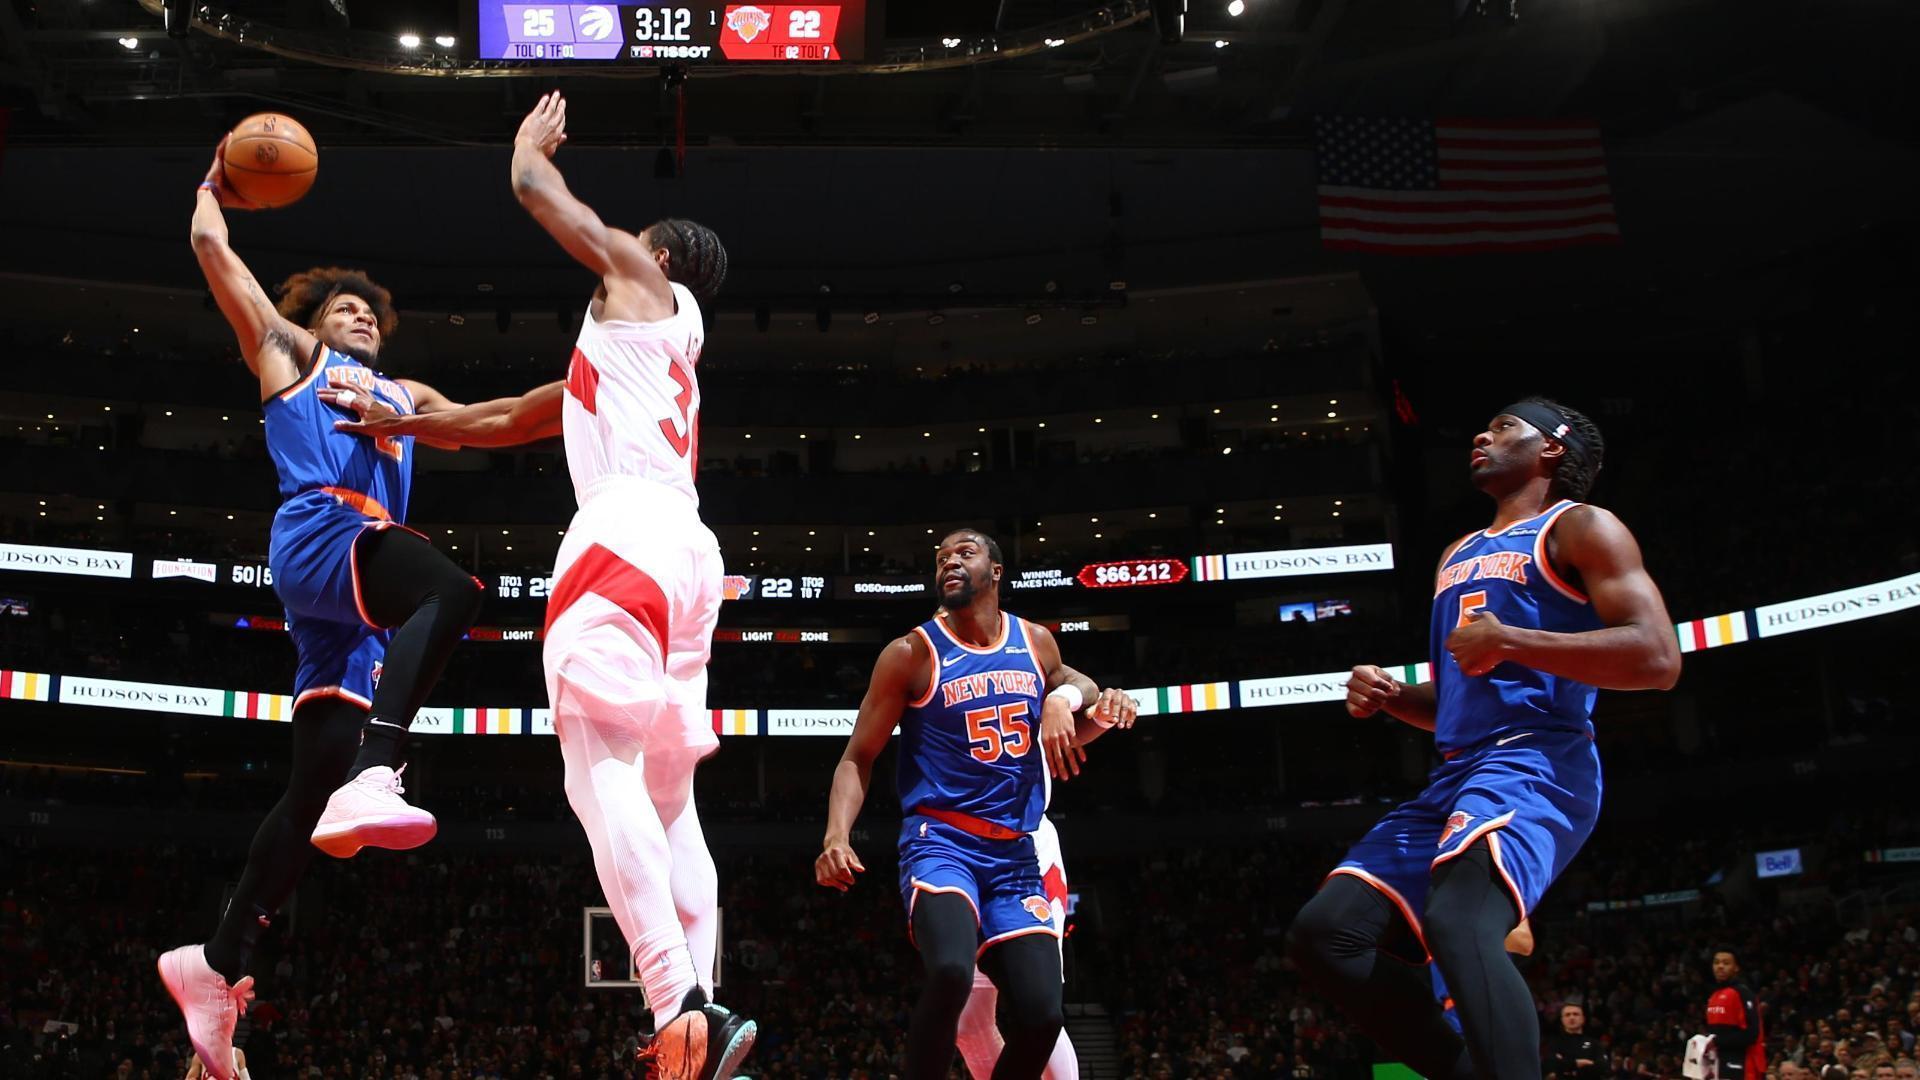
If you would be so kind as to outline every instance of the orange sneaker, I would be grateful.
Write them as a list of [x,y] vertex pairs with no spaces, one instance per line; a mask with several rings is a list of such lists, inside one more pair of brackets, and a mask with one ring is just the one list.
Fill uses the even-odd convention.
[[656,1034],[639,1050],[635,1060],[647,1066],[649,1080],[731,1080],[734,1070],[750,1051],[757,1035],[757,1024],[709,1002],[703,991],[696,986],[683,1001],[683,1011]]

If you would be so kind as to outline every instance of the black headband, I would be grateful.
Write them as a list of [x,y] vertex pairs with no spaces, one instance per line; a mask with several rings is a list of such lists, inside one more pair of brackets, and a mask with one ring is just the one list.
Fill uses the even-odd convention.
[[1534,401],[1522,401],[1507,406],[1499,412],[1524,420],[1547,437],[1563,443],[1570,449],[1585,458],[1591,453],[1578,431],[1564,415],[1550,406]]

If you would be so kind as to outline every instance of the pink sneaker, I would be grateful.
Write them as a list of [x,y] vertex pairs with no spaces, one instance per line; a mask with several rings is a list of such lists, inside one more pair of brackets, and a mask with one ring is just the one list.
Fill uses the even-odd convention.
[[191,945],[177,948],[158,957],[157,966],[162,982],[184,1015],[191,1043],[210,1076],[217,1080],[234,1080],[232,1039],[237,1020],[254,996],[252,976],[246,976],[232,986],[206,963],[203,945]]
[[399,772],[383,765],[369,768],[334,792],[312,835],[311,842],[322,851],[337,858],[350,858],[365,846],[404,851],[428,843],[437,833],[435,817],[401,798],[404,789],[400,780],[404,765]]

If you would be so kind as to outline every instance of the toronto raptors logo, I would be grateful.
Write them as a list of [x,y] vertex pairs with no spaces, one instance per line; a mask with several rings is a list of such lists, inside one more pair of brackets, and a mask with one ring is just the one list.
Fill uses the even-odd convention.
[[1452,837],[1467,827],[1473,816],[1457,810],[1450,815],[1439,838],[1437,846],[1444,848]]
[[738,34],[743,42],[750,43],[758,36],[769,29],[771,22],[770,12],[755,6],[748,5],[728,10],[726,17],[726,27]]
[[1039,921],[1044,922],[1050,921],[1052,916],[1051,906],[1045,898],[1038,896],[1030,896],[1023,901],[1023,907]]

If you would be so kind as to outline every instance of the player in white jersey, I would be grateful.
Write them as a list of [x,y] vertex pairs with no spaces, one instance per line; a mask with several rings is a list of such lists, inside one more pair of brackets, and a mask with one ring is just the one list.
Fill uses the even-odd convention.
[[[972,990],[959,1019],[956,1044],[973,1080],[989,1080],[1004,1045],[995,1017],[999,993],[989,977],[976,966]],[[1052,922],[1063,950],[1067,929],[1068,885],[1058,833],[1051,820],[1043,815],[1032,835],[1046,897],[1052,910]],[[1082,748],[1109,730],[1132,728],[1138,709],[1131,698],[1115,693],[1110,723],[1088,718],[1077,724],[1076,739]],[[1079,1080],[1078,1059],[1066,1030],[1062,1028],[1041,1080]],[[1073,671],[1063,665],[1063,673]]]
[[669,218],[636,235],[613,228],[571,194],[550,157],[565,140],[565,103],[556,92],[542,97],[517,134],[511,177],[516,198],[571,256],[601,277],[572,354],[567,379],[524,395],[422,416],[398,417],[369,412],[342,428],[372,434],[408,433],[458,445],[499,446],[552,436],[558,419],[579,506],[557,556],[548,603],[544,655],[547,685],[566,770],[565,790],[590,842],[600,880],[654,1014],[656,1033],[640,1053],[659,1076],[700,1080],[730,1077],[755,1040],[756,1025],[710,1003],[718,932],[716,873],[691,796],[695,765],[718,746],[706,708],[707,664],[721,600],[722,566],[717,540],[700,519],[695,484],[700,400],[696,370],[705,337],[698,303],[716,293],[726,273],[726,252],[710,229]]

